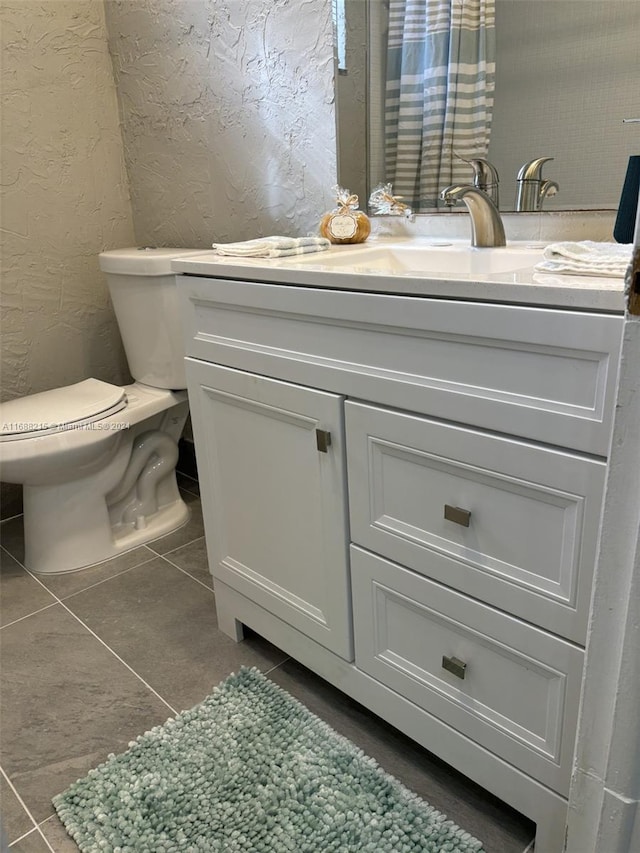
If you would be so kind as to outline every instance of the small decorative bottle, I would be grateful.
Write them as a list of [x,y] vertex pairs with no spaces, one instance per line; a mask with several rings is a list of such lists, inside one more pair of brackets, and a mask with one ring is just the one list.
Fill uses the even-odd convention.
[[364,242],[370,234],[371,228],[369,219],[365,213],[358,209],[359,203],[358,196],[336,185],[334,188],[338,207],[324,215],[320,224],[320,234],[335,244],[347,244]]

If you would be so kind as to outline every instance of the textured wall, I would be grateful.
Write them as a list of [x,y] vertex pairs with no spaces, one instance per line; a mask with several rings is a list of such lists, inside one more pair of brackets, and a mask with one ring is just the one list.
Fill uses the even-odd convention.
[[138,243],[206,248],[213,241],[244,239],[268,233],[301,234],[317,229],[320,217],[332,200],[331,186],[336,182],[335,124],[333,83],[334,67],[330,0],[136,0],[106,0],[106,17],[123,124],[124,143]]
[[107,49],[103,4],[94,0],[58,0],[49,3],[30,0],[2,0],[2,262],[2,397],[6,399],[78,381],[90,375],[115,383],[128,379],[120,339],[102,275],[97,266],[97,253],[103,249],[132,244],[134,238],[111,64]]

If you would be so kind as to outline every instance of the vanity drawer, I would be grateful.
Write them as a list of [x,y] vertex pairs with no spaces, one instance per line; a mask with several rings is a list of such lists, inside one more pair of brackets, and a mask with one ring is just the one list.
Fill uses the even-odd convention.
[[[623,317],[519,306],[313,288],[187,276],[178,277],[188,356],[392,407],[605,456],[610,445]],[[482,299],[482,285],[478,283],[478,299]]]
[[351,534],[352,541],[427,576],[584,645],[606,469],[605,463],[563,451],[421,417],[348,401],[345,405]]
[[356,666],[501,758],[564,795],[569,787],[584,652],[571,644],[352,545],[351,558]]

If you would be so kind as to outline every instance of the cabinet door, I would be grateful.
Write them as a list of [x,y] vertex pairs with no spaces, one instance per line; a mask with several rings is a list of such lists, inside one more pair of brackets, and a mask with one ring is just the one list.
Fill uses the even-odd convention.
[[187,358],[187,374],[211,572],[215,577],[348,661],[353,659],[350,599],[342,397]]

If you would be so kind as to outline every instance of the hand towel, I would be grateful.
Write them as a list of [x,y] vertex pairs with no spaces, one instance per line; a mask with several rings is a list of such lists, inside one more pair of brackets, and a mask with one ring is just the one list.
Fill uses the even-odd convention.
[[579,242],[562,242],[551,244],[544,249],[543,260],[534,267],[535,271],[552,273],[623,278],[631,261],[632,245],[589,241]]
[[271,236],[242,242],[219,244],[214,243],[212,247],[216,253],[225,256],[249,258],[279,258],[323,251],[327,250],[332,245],[328,239],[317,237],[311,237],[291,238],[279,236]]

